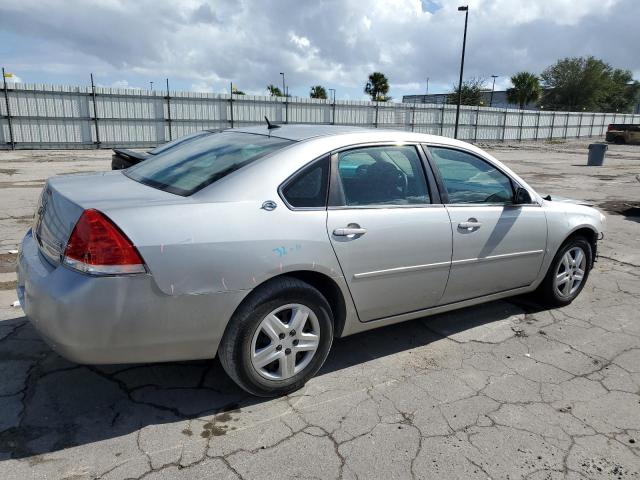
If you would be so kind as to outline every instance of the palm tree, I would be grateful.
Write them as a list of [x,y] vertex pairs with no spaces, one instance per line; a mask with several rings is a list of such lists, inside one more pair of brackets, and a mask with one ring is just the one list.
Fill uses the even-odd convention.
[[327,99],[327,94],[326,90],[323,86],[319,85],[315,85],[317,86],[312,86],[310,92],[310,98],[319,99]]
[[539,79],[535,74],[523,71],[516,74],[511,77],[512,88],[507,89],[507,99],[509,103],[518,104],[520,109],[524,109],[525,105],[536,101],[540,98],[542,91]]
[[272,84],[271,84],[267,86],[267,92],[268,90],[270,96],[280,97],[284,96],[281,90],[276,86]]
[[382,72],[373,72],[369,77],[364,89],[364,92],[370,96],[372,101],[388,101],[392,98],[386,95],[390,89],[387,77]]

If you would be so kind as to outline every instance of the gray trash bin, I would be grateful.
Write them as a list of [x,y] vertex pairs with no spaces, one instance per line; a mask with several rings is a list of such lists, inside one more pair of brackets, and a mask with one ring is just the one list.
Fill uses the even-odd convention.
[[588,166],[601,166],[603,165],[608,145],[604,143],[595,143],[588,146],[589,151],[588,156]]

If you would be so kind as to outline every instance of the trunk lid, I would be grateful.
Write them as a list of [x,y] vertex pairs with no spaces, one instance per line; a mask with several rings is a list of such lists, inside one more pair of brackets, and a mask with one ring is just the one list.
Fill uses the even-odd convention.
[[102,211],[153,204],[182,202],[186,199],[139,183],[128,178],[119,171],[53,177],[48,179],[40,197],[34,218],[33,233],[41,252],[54,264],[59,264],[71,233],[82,212],[89,207]]

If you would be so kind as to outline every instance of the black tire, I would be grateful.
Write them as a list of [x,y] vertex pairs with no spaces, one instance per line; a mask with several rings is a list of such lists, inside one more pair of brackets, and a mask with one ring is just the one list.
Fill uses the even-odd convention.
[[616,144],[621,145],[626,143],[624,137],[618,136],[619,137],[615,137],[614,142]]
[[[554,258],[544,279],[536,291],[536,299],[545,306],[552,307],[564,306],[570,304],[580,293],[586,284],[593,262],[593,252],[591,244],[587,239],[581,236],[575,236],[567,239],[558,250]],[[567,251],[578,246],[584,251],[586,259],[585,272],[581,283],[575,292],[567,296],[561,296],[556,290],[554,282],[555,276],[563,257]]]
[[[243,389],[251,394],[262,397],[274,397],[281,396],[302,388],[309,379],[313,377],[322,366],[331,348],[333,337],[333,318],[330,306],[322,294],[313,286],[292,277],[281,277],[255,289],[250,295],[238,308],[230,320],[219,347],[218,353],[222,366],[231,379]],[[318,321],[320,333],[319,345],[308,365],[301,371],[289,378],[280,380],[267,379],[258,372],[251,362],[253,336],[262,321],[269,313],[282,306],[290,304],[301,304],[312,310]]]

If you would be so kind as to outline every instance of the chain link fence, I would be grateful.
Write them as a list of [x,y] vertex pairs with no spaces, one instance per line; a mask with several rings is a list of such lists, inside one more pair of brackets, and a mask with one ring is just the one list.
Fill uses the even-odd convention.
[[[13,84],[3,90],[4,101],[0,102],[0,149],[51,149],[137,147],[154,146],[195,131],[205,129],[218,129],[263,124],[265,115],[271,122],[349,125],[378,128],[392,128],[453,137],[456,105],[381,103],[358,101],[342,101],[239,95],[71,86],[55,86],[32,84]],[[609,123],[640,124],[640,114],[540,111],[461,106],[458,138],[473,142],[536,140],[603,136]]]

